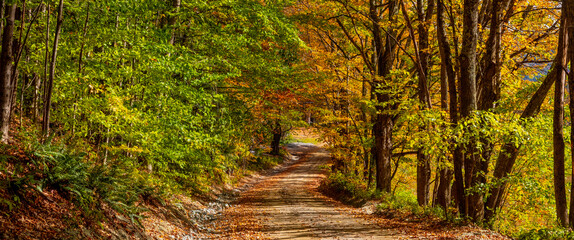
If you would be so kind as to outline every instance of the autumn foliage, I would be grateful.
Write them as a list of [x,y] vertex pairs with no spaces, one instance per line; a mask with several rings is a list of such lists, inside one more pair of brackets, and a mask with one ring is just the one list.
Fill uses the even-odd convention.
[[279,162],[292,128],[313,126],[327,145],[333,161],[325,186],[361,203],[375,198],[392,207],[396,195],[421,208],[441,213],[446,220],[478,223],[508,234],[535,234],[541,228],[550,229],[574,226],[572,171],[572,110],[574,76],[569,64],[574,56],[573,44],[574,7],[566,1],[516,0],[368,0],[292,0],[139,1],[105,0],[67,1],[26,0],[1,2],[0,107],[1,156],[0,161],[0,209],[11,222],[23,206],[45,206],[25,199],[51,198],[74,205],[83,218],[102,223],[114,211],[129,217],[132,224],[142,215],[137,204],[175,193],[205,196],[217,186],[236,181],[241,176]]

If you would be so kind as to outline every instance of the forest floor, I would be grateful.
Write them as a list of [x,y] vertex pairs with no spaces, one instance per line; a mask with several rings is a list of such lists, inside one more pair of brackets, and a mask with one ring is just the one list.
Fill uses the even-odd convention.
[[242,192],[235,204],[225,210],[214,220],[207,224],[206,230],[192,237],[203,239],[509,239],[497,233],[472,226],[455,226],[435,218],[419,218],[413,215],[373,214],[373,207],[356,208],[345,205],[324,195],[318,191],[318,187],[325,176],[330,157],[328,152],[322,147],[311,143],[290,143],[287,148],[292,157],[281,169],[261,179],[247,190]]

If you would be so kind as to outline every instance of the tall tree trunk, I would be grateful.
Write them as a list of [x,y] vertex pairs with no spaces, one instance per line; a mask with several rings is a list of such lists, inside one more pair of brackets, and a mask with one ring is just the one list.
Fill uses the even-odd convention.
[[501,39],[503,32],[502,27],[510,18],[503,18],[503,14],[511,10],[513,6],[513,1],[509,0],[492,0],[489,10],[491,13],[490,18],[490,25],[488,38],[486,44],[486,51],[481,61],[481,70],[478,91],[478,110],[489,110],[495,107],[495,102],[499,100],[500,96],[500,73],[502,64],[500,59],[501,43]]
[[[495,106],[495,102],[499,99],[500,86],[498,77],[501,69],[500,58],[500,40],[501,36],[500,11],[501,0],[493,0],[491,3],[490,32],[486,44],[486,52],[481,62],[482,70],[478,81],[479,85],[477,90],[478,94],[478,109],[484,111],[492,110]],[[486,177],[492,151],[493,144],[486,138],[481,136],[480,141],[482,146],[482,151],[478,160],[477,182],[480,184],[486,183]]]
[[[484,18],[490,20],[490,25],[488,38],[486,44],[486,51],[484,56],[482,57],[481,66],[480,78],[478,78],[478,109],[484,111],[492,110],[499,98],[500,86],[499,82],[500,78],[501,63],[500,56],[500,44],[502,33],[502,14],[510,8],[510,1],[506,0],[494,0],[490,3],[489,10],[491,13],[489,18]],[[493,143],[487,137],[479,136],[479,141],[481,141],[482,151],[475,160],[477,164],[474,171],[474,185],[485,184],[487,180],[488,168],[493,149]],[[482,220],[485,214],[484,203],[484,192],[479,192],[475,194],[473,201],[479,202],[482,208],[481,210],[477,207],[473,216],[477,220]]]
[[12,106],[12,90],[15,86],[12,85],[13,63],[14,58],[13,53],[13,37],[16,8],[16,4],[6,7],[6,14],[7,16],[3,31],[2,40],[2,52],[0,56],[0,97],[0,139],[3,143],[7,143],[9,138],[10,118]]
[[[477,109],[477,93],[476,89],[477,57],[478,23],[478,10],[479,0],[464,0],[463,23],[463,34],[462,47],[460,57],[460,77],[461,95],[460,99],[461,117],[466,118],[470,117],[473,111]],[[476,183],[476,174],[477,163],[474,140],[471,138],[470,142],[464,145],[465,151],[463,161],[464,171],[464,183],[465,189],[473,187]],[[479,219],[483,208],[480,194],[474,193],[465,193],[466,198],[464,203],[466,208],[463,213],[475,219]],[[456,171],[461,171],[463,167],[455,162],[455,181],[462,181],[460,173],[456,175]]]
[[[429,93],[427,80],[429,60],[429,38],[427,26],[434,10],[434,0],[429,0],[427,3],[426,15],[425,12],[422,0],[417,0],[416,10],[417,12],[419,23],[417,31],[418,31],[418,41],[415,41],[414,36],[404,5],[402,5],[408,25],[411,30],[411,35],[414,44],[417,57],[419,71],[418,72],[418,96],[423,110],[431,108],[430,95]],[[417,201],[420,206],[426,206],[429,202],[430,180],[431,176],[430,157],[423,152],[423,149],[417,149]],[[428,131],[431,126],[423,125],[420,131]]]
[[83,74],[83,60],[84,50],[85,46],[88,27],[89,23],[90,15],[90,10],[91,2],[92,1],[88,0],[86,4],[87,4],[86,9],[86,14],[82,31],[82,38],[78,41],[82,43],[81,44],[78,61],[78,72],[79,74]]
[[46,24],[45,35],[45,39],[44,66],[44,70],[43,75],[44,79],[43,94],[43,101],[45,101],[45,96],[47,95],[48,85],[49,79],[48,81],[49,71],[49,66],[50,60],[49,62],[50,54],[50,13],[51,9],[49,4],[47,4],[46,7]]
[[51,98],[52,94],[54,77],[55,73],[57,55],[59,39],[61,30],[61,25],[63,21],[63,0],[60,0],[58,10],[58,17],[56,25],[55,34],[50,65],[50,73],[47,85],[47,89],[45,89],[45,94],[43,118],[42,133],[47,137],[49,133],[50,113]]
[[461,107],[461,117],[468,117],[473,111],[477,109],[477,101],[476,81],[477,57],[476,59],[477,51],[476,51],[478,36],[478,28],[477,24],[478,18],[478,0],[464,0],[464,9],[463,32],[463,41],[460,58],[460,77],[461,95],[460,99]]
[[169,22],[169,26],[172,28],[171,37],[169,43],[172,45],[174,45],[176,36],[175,27],[176,22],[177,20],[177,16],[174,16],[179,13],[181,2],[181,0],[172,0],[173,13],[171,13],[175,15],[171,16],[170,15],[168,22]]
[[[395,58],[395,54],[397,46],[396,42],[396,31],[392,24],[386,32],[385,46],[383,48],[383,38],[379,24],[379,7],[376,0],[370,0],[370,15],[373,26],[372,32],[375,46],[377,75],[383,78],[373,83],[373,91],[378,103],[376,107],[377,111],[374,118],[373,132],[374,138],[373,156],[376,166],[376,185],[377,189],[388,192],[391,192],[391,185],[392,173],[391,169],[392,145],[392,134],[394,126],[394,115],[389,111],[395,108],[394,104],[390,104],[392,97],[389,93],[382,92],[377,90],[383,90],[388,88],[390,83],[387,78],[392,68]],[[391,23],[396,22],[396,14],[398,10],[398,3],[394,0],[388,1],[388,18]]]
[[41,77],[39,76],[35,76],[35,78],[33,80],[33,87],[34,87],[32,107],[33,115],[33,120],[36,124],[37,123],[39,118],[40,112],[39,114],[40,100],[40,90],[42,82]]
[[[450,159],[446,153],[446,156],[440,156],[438,162],[437,172],[436,183],[434,187],[434,191],[433,206],[440,206],[446,211],[450,202],[451,196],[451,191],[452,171],[448,165]],[[448,112],[448,78],[446,72],[446,68],[445,64],[441,63],[440,89],[441,105],[441,109]],[[442,128],[448,128],[449,126],[445,124],[444,126],[439,126]]]
[[[458,110],[457,89],[456,78],[451,56],[450,46],[447,40],[446,30],[444,24],[444,4],[442,0],[437,2],[437,33],[439,49],[441,60],[441,68],[444,68],[444,72],[441,77],[442,81],[441,82],[446,80],[446,84],[448,89],[449,100],[449,110],[450,120],[453,125],[456,125],[458,121]],[[449,167],[442,166],[440,173],[440,177],[437,195],[437,203],[445,209],[447,209],[451,199],[451,184],[453,172]],[[452,150],[453,161],[461,162],[459,156],[460,156],[454,148],[451,148]],[[461,194],[463,189],[461,184],[459,191]],[[462,199],[462,194],[458,198],[458,199]],[[459,183],[463,183],[460,180]]]
[[271,145],[272,150],[271,153],[272,155],[276,155],[276,156],[280,154],[280,143],[282,135],[282,130],[281,125],[277,119],[275,126],[273,130],[273,137]]
[[568,226],[566,193],[565,188],[565,168],[564,164],[565,158],[565,146],[563,133],[564,121],[564,92],[567,61],[566,54],[568,50],[568,41],[567,20],[563,11],[562,13],[559,38],[564,37],[562,41],[558,41],[564,44],[559,47],[557,54],[563,61],[561,61],[559,67],[560,71],[555,81],[555,95],[554,104],[553,127],[553,151],[554,163],[553,167],[556,210],[557,218],[561,226],[566,227]]
[[[86,43],[86,38],[89,25],[91,1],[88,0],[86,4],[86,15],[84,21],[82,32],[83,32],[81,36],[78,40],[81,44],[80,50],[78,58],[78,72],[79,76],[83,75],[84,70],[83,65],[84,51]],[[82,92],[78,93],[75,93],[74,99],[73,110],[73,120],[71,132],[71,136],[74,136],[76,131],[76,123],[78,104],[78,100],[82,100]],[[81,76],[78,79],[78,85],[81,85]]]
[[[566,30],[568,37],[568,46],[574,46],[574,4],[570,1],[563,1],[562,10],[562,14],[565,18]],[[574,96],[574,71],[572,71],[572,67],[574,62],[574,48],[567,47],[567,60],[570,64],[570,71],[568,77],[569,95],[570,100],[569,105],[571,110],[574,106],[574,98],[571,96]],[[569,227],[572,228],[574,225],[574,184],[571,184],[570,197],[569,223]],[[574,121],[574,111],[570,111],[570,122]],[[574,153],[574,143],[570,140],[570,145],[571,153]],[[574,140],[574,131],[570,131],[570,138]],[[574,165],[574,154],[571,154],[571,161]],[[574,168],[570,171],[572,171],[572,176],[574,176]]]
[[[24,27],[25,23],[26,1],[23,1],[21,7],[17,8],[16,13],[15,20],[20,21],[20,26],[17,28],[19,37],[13,37],[12,50],[13,57],[12,70],[11,82],[12,90],[10,99],[11,105],[12,103],[9,119],[11,119],[12,115],[16,109],[16,94],[18,86],[19,75],[18,66],[21,50],[23,50],[23,46],[26,44],[22,42],[23,40],[23,34],[25,30]],[[24,91],[24,87],[22,87],[22,92]],[[22,115],[22,113],[19,114]]]
[[[391,182],[392,178],[391,166],[392,144],[392,132],[394,125],[393,117],[388,114],[377,114],[374,126],[375,140],[375,144],[373,158],[375,159],[376,169],[376,183],[377,189],[387,192],[391,192]],[[390,98],[378,98],[379,101],[388,102]]]
[[[0,19],[4,19],[6,16],[6,11],[7,13],[6,6],[6,0],[1,0],[0,3]],[[4,21],[0,21],[0,29],[4,29],[5,25]]]
[[[555,82],[555,95],[554,104],[553,127],[553,134],[554,166],[553,170],[554,174],[554,184],[556,207],[557,217],[561,225],[565,227],[568,225],[567,214],[567,207],[565,187],[565,167],[564,165],[565,155],[564,151],[565,147],[563,132],[564,122],[564,83],[565,73],[563,70],[558,76]],[[560,30],[565,31],[566,27],[562,26]],[[565,69],[566,65],[562,65],[562,69]]]

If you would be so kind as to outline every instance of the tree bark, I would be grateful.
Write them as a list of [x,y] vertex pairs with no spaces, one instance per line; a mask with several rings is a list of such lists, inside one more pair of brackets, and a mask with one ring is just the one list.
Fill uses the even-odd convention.
[[[568,46],[574,46],[574,4],[570,1],[563,1],[562,10],[562,14],[564,17],[566,26],[565,26],[568,37]],[[568,75],[568,81],[570,101],[569,104],[571,110],[574,106],[574,98],[572,97],[574,93],[574,71],[572,71],[572,65],[574,58],[574,48],[567,47],[567,61],[566,63],[570,62],[570,71]],[[574,184],[571,184],[570,195],[570,207],[568,221],[569,219],[569,226],[571,229],[574,225]],[[570,123],[574,118],[574,111],[570,111]],[[574,144],[571,140],[570,145],[571,153],[574,149]],[[571,131],[570,134],[571,139],[574,139],[574,131]],[[571,154],[571,162],[574,163],[574,154]],[[571,170],[574,175],[574,168]]]
[[495,107],[495,103],[500,97],[500,76],[501,66],[500,53],[501,49],[500,44],[503,31],[502,26],[510,19],[503,19],[503,14],[512,8],[512,1],[506,0],[492,0],[489,11],[491,11],[489,33],[486,45],[486,51],[481,61],[481,69],[478,92],[478,110],[489,110]]
[[86,11],[86,15],[82,31],[82,38],[78,41],[82,43],[81,44],[78,61],[78,72],[79,74],[83,74],[83,58],[85,45],[88,27],[90,16],[90,8],[91,4],[90,0],[87,1]]
[[[478,95],[478,110],[487,111],[493,109],[495,106],[495,102],[499,100],[500,85],[499,80],[499,74],[501,69],[500,56],[501,23],[500,18],[501,12],[500,5],[502,0],[493,0],[491,3],[490,32],[486,44],[486,52],[482,59],[481,64],[482,68],[479,80]],[[491,154],[493,145],[489,140],[481,137],[480,141],[481,141],[483,147],[479,161],[479,171],[482,172],[478,180],[481,183],[485,183]]]
[[[49,80],[48,79],[49,66],[50,48],[50,5],[46,3],[46,22],[45,37],[44,68],[43,76],[44,80],[43,85],[44,83],[43,90],[43,100],[44,102],[47,95],[48,85]],[[44,108],[42,108],[42,118],[43,116]]]
[[280,143],[282,135],[282,130],[281,125],[278,120],[277,122],[276,120],[275,126],[273,130],[273,137],[271,145],[272,150],[270,154],[278,156],[280,153]]
[[[564,151],[565,147],[563,132],[564,122],[564,96],[565,78],[567,63],[565,56],[568,49],[568,45],[559,46],[557,54],[563,61],[560,62],[559,68],[561,69],[555,81],[555,96],[554,103],[553,126],[553,151],[554,163],[553,167],[554,179],[554,186],[557,218],[561,226],[566,227],[568,226],[566,193],[565,188],[565,165],[564,167],[565,153]],[[563,11],[562,14],[560,30],[560,34],[563,38],[562,43],[567,44],[568,40],[568,34],[566,26],[568,24]]]
[[[434,191],[433,206],[440,206],[446,211],[450,202],[451,196],[451,192],[452,170],[448,167],[448,163],[451,158],[449,158],[448,154],[444,157],[439,157],[439,160],[437,170],[437,174],[435,187]],[[448,77],[446,73],[446,66],[441,60],[440,90],[441,107],[444,111],[448,111]],[[449,126],[445,124],[445,126],[440,126],[443,128],[448,128]]]
[[564,73],[561,73],[555,83],[555,92],[553,126],[553,134],[554,166],[553,170],[554,174],[554,183],[557,218],[562,226],[567,226],[568,222],[566,216],[567,209],[565,187],[565,170],[564,161],[565,155],[564,151],[565,147],[563,132],[564,122],[563,123],[564,111]]
[[[376,167],[376,188],[386,192],[390,192],[392,175],[391,167],[392,149],[392,134],[394,126],[394,116],[390,111],[397,107],[390,103],[392,97],[389,93],[385,93],[384,90],[389,88],[389,81],[388,76],[392,68],[394,62],[397,45],[395,41],[396,30],[392,25],[386,30],[386,36],[385,45],[383,49],[383,39],[379,24],[379,12],[376,0],[370,0],[370,17],[373,24],[373,38],[375,46],[377,75],[382,78],[377,78],[373,85],[373,91],[377,101],[375,119],[373,127],[374,145],[372,152]],[[396,22],[396,14],[398,10],[398,3],[394,0],[388,1],[388,18],[391,23]]]
[[36,76],[33,80],[33,87],[34,87],[32,107],[33,109],[33,120],[36,124],[37,123],[39,122],[39,118],[40,112],[39,114],[40,100],[40,90],[42,82],[41,78],[40,76]]
[[[444,24],[444,4],[442,0],[437,2],[437,35],[441,62],[441,66],[444,70],[441,77],[442,81],[446,81],[446,88],[448,89],[449,101],[449,110],[450,120],[453,125],[458,124],[458,106],[456,78],[451,55],[450,46],[447,40],[446,30]],[[453,176],[453,171],[447,167],[441,167],[439,185],[437,192],[437,203],[445,209],[447,209],[451,199],[451,183]],[[461,161],[454,148],[452,148],[452,161],[456,161],[459,166]],[[457,197],[458,201],[462,200],[462,194]],[[459,191],[462,193],[463,189],[461,184]],[[442,101],[446,104],[446,99]],[[458,183],[463,183],[459,181]]]
[[[417,13],[419,21],[418,30],[418,59],[420,67],[418,79],[418,96],[423,110],[431,108],[430,94],[429,92],[427,80],[429,66],[429,31],[427,27],[429,25],[434,9],[434,0],[428,0],[426,12],[423,9],[423,0],[417,0]],[[430,187],[431,169],[429,156],[423,153],[422,149],[419,149],[417,153],[417,201],[420,206],[426,206],[429,202],[429,193]],[[431,126],[422,126],[421,131],[428,131]]]
[[[462,47],[460,57],[460,77],[461,95],[460,99],[461,117],[466,118],[470,117],[473,111],[477,110],[477,93],[476,89],[477,57],[478,25],[478,12],[479,0],[464,0],[463,9],[463,34]],[[462,165],[455,162],[455,181],[462,182],[460,171],[464,165],[464,186],[465,190],[476,185],[476,177],[477,159],[473,137],[472,136],[470,141],[464,145],[465,151]],[[466,208],[463,213],[476,220],[481,218],[482,211],[483,207],[482,202],[481,195],[476,193],[464,193],[466,197],[465,204]]]
[[7,16],[3,31],[2,40],[2,52],[0,56],[0,84],[2,87],[0,91],[0,140],[4,143],[8,143],[10,124],[10,120],[12,105],[12,89],[14,88],[12,78],[13,71],[12,64],[14,59],[13,52],[13,39],[16,8],[16,4],[6,7],[6,14]]
[[460,77],[461,95],[460,99],[461,107],[461,117],[468,117],[473,111],[477,109],[476,72],[477,66],[476,50],[478,38],[478,0],[464,0],[463,25],[463,40],[460,58]]
[[58,19],[56,25],[55,34],[50,65],[50,73],[47,85],[47,89],[45,90],[45,94],[43,118],[42,133],[47,137],[49,133],[50,113],[51,98],[52,94],[54,77],[55,73],[57,55],[59,39],[61,30],[61,25],[63,21],[63,0],[60,0],[58,10]]
[[[486,51],[481,60],[481,71],[478,80],[479,85],[477,90],[478,104],[477,109],[484,111],[489,111],[495,108],[495,103],[499,100],[500,94],[500,73],[501,69],[500,50],[500,44],[502,33],[502,25],[503,23],[502,16],[510,7],[510,1],[504,0],[493,0],[488,7],[491,13],[489,18],[484,17],[490,21],[489,35],[486,44]],[[493,149],[493,143],[485,137],[479,136],[482,148],[482,152],[476,158],[477,165],[475,167],[473,186],[480,184],[485,184],[487,180],[488,168]],[[483,205],[485,193],[480,192],[475,195],[473,201],[480,203],[482,209],[477,208],[473,217],[477,220],[482,220],[486,213]]]
[[[6,8],[6,0],[1,0],[0,3],[0,19],[4,19],[6,17],[5,15],[7,11]],[[0,21],[0,29],[4,29],[5,25],[4,21]]]
[[[568,42],[567,46],[574,46],[574,4],[570,1],[563,1],[562,10],[562,14],[565,18],[565,22],[566,32],[568,36]],[[566,67],[568,62],[570,63],[570,71],[568,75],[569,96],[570,100],[569,105],[571,110],[574,106],[574,98],[572,97],[574,93],[574,71],[572,71],[572,65],[574,58],[574,48],[567,47],[567,56]],[[569,226],[571,229],[574,225],[574,184],[571,184],[570,195],[570,207],[568,221],[569,219]],[[570,111],[570,122],[574,121],[574,111]],[[570,140],[570,145],[571,153],[574,149],[574,143]],[[570,131],[570,138],[574,140],[574,131]],[[571,154],[571,161],[574,165],[574,154]],[[574,177],[574,168],[571,170]]]
[[[175,26],[177,19],[177,17],[175,16],[170,16],[168,21],[169,25],[172,29],[171,37],[169,43],[172,45],[174,45],[176,36],[175,30]],[[181,0],[172,0],[173,13],[174,15],[178,13],[179,13],[180,8],[181,4]]]

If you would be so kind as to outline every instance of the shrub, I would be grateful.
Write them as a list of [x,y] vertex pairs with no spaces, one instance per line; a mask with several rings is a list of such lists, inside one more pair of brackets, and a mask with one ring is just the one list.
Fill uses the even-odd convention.
[[335,171],[330,174],[321,184],[319,188],[322,192],[343,202],[349,204],[356,206],[362,205],[373,197],[373,193],[367,188],[367,184],[363,180],[356,176],[348,174],[341,173],[340,171]]

